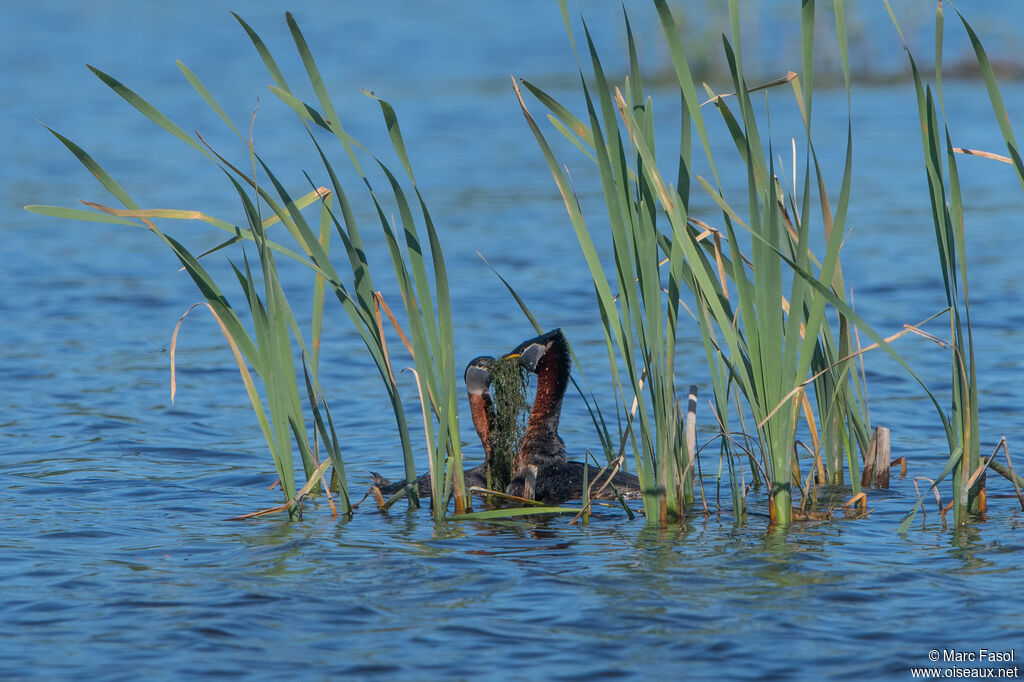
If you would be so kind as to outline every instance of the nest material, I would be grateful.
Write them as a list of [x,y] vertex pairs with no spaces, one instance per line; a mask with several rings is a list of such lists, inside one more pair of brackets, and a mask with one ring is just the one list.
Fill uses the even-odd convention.
[[506,358],[496,362],[492,372],[492,384],[493,416],[491,434],[492,458],[487,474],[488,487],[493,490],[504,491],[512,480],[514,461],[525,433],[528,421],[530,407],[527,401],[528,372],[520,366],[517,358]]

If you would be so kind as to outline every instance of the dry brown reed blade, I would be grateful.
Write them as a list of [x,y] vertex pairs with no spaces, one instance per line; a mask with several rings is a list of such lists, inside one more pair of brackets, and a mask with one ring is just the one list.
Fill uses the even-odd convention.
[[171,376],[170,380],[171,402],[174,403],[176,392],[176,351],[178,334],[181,326],[184,320],[192,310],[204,304],[200,302],[192,305],[180,316],[174,328],[169,349],[170,365]]
[[1013,165],[1014,163],[1010,157],[980,150],[957,147],[953,147],[952,152],[970,156],[976,156],[1002,162],[1008,164]]
[[808,427],[812,442],[812,449],[809,450],[812,456],[814,464],[813,468],[817,476],[817,483],[823,486],[826,482],[826,474],[822,455],[821,454],[820,437],[815,417],[809,400],[805,391],[802,395],[801,405],[803,414]]
[[359,501],[351,505],[353,510],[357,509],[371,494],[374,488],[377,488],[378,493],[380,492],[376,485],[370,486]]
[[855,495],[842,505],[847,514],[847,518],[864,518],[871,512],[867,507],[867,495],[862,491]]
[[319,482],[321,482],[321,486],[328,500],[331,511],[332,517],[336,518],[338,514],[334,500],[326,481],[322,476]]
[[941,513],[943,518],[943,529],[945,530],[947,526],[946,525],[945,516],[954,505],[954,500],[951,500],[946,506],[941,509]]
[[381,292],[375,291],[373,295],[375,306],[375,319],[380,340],[382,353],[388,372],[390,380],[394,386],[396,382],[394,375],[386,340],[381,314],[382,307],[383,308],[392,324],[409,353],[412,355],[412,347],[390,309],[384,300]]

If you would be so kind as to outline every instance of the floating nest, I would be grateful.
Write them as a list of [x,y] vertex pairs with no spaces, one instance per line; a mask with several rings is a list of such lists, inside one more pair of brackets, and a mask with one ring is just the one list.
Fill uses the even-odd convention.
[[528,372],[519,364],[518,357],[497,360],[492,371],[492,426],[490,438],[492,449],[491,464],[487,472],[487,486],[493,490],[504,491],[511,481],[514,468],[514,461],[525,433],[528,421],[530,407],[527,398]]

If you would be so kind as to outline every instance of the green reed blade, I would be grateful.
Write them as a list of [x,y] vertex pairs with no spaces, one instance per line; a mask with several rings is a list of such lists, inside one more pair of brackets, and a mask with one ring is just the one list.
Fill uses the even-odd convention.
[[[801,79],[803,87],[803,99],[805,103],[807,127],[809,134],[812,106],[812,98],[814,90],[813,83],[814,50],[815,32],[815,0],[801,0],[801,58],[802,70]],[[739,44],[738,35],[734,32],[734,41]],[[846,47],[842,40],[840,45],[841,51]]]
[[[452,311],[448,276],[440,240],[426,203],[418,187],[415,191],[427,233],[434,275],[434,293],[437,303],[437,317],[440,345],[437,354],[443,361],[441,376],[448,386],[442,388],[448,395],[453,405],[457,404],[457,393],[454,348],[453,311]],[[456,453],[455,467],[457,477],[461,471],[461,444],[458,436],[457,407],[450,412],[455,421],[450,424],[452,443]]]
[[[632,90],[632,99],[635,112],[638,106],[643,106],[644,99],[640,68],[635,43],[628,16],[625,7],[623,7],[623,15],[627,39],[627,43],[629,59],[629,71],[628,82],[631,86]],[[653,141],[653,123],[643,128],[647,139]],[[650,113],[649,108],[647,113]]]
[[[310,362],[314,375],[318,375],[323,316],[326,292],[326,278],[315,274],[314,287],[312,327],[312,344]],[[329,196],[322,200],[319,239],[324,249],[325,253],[329,255],[331,231],[331,200]]]
[[326,155],[311,133],[310,137],[330,178],[334,195],[338,197],[344,228],[332,211],[330,214],[336,230],[341,238],[348,256],[353,275],[356,294],[362,310],[368,314],[374,309],[373,296],[374,287],[357,222],[348,199],[336,174]]
[[[757,186],[764,186],[767,180],[763,146],[759,134],[748,89],[742,69],[742,63],[736,47],[739,41],[737,18],[733,18],[733,43],[723,37],[723,46],[740,110],[743,125],[742,144],[746,146],[746,166],[753,173]],[[730,12],[733,13],[733,4],[734,0],[730,0]],[[757,212],[752,210],[751,220]]]
[[655,4],[672,59],[673,65],[679,85],[693,125],[697,132],[716,183],[720,184],[718,173],[705,124],[700,108],[695,86],[690,68],[680,38],[680,33],[666,0],[655,0]]
[[596,164],[597,161],[590,149],[585,146],[576,135],[557,118],[553,114],[548,114],[547,119],[555,128],[565,136],[567,140],[583,153],[586,157]]
[[527,319],[538,334],[544,333],[544,329],[530,310],[525,302],[511,285],[489,261],[481,254],[478,251],[477,254],[491,270],[494,275],[499,279],[513,298]]
[[522,84],[546,107],[550,110],[556,119],[575,134],[576,138],[583,141],[591,150],[594,146],[594,140],[590,128],[553,97],[523,78]]
[[[380,223],[385,234],[393,265],[410,325],[409,331],[414,353],[414,358],[418,363],[430,363],[432,358],[425,324],[423,322],[426,316],[421,311],[414,278],[410,273],[395,233],[375,195],[373,199]],[[436,405],[436,390],[431,390],[436,384],[429,383],[434,377],[433,372],[429,372],[419,380],[425,382],[423,394],[425,399],[430,398],[430,402]],[[424,270],[422,286],[426,287]],[[411,222],[411,214],[407,213],[407,217]],[[419,264],[422,269],[422,257]],[[420,367],[429,366],[424,364]]]
[[364,90],[362,93],[377,101],[379,105],[394,148],[405,171],[414,187],[416,184],[396,114],[392,106],[386,101],[375,95],[374,93]]
[[361,147],[344,129],[324,83],[322,77],[307,43],[292,14],[287,11],[286,19],[297,50],[299,54],[311,85],[327,118],[325,122],[321,117],[322,125],[333,132],[342,145],[350,161],[361,177],[366,179],[353,147]]
[[[414,361],[417,366],[416,377],[424,419],[424,427],[431,456],[432,490],[432,503],[435,519],[443,518],[447,499],[445,478],[440,475],[444,470],[442,452],[433,445],[439,442],[435,439],[432,421],[427,415],[428,405],[433,405],[438,411],[438,417],[447,416],[448,401],[439,409],[436,368],[432,361],[424,317],[420,310],[412,278],[409,274],[395,234],[375,194],[371,190],[371,196],[387,241],[389,250],[410,325],[409,332],[413,348]],[[446,443],[448,425],[441,423],[445,433],[440,440]],[[398,181],[380,164],[396,186]],[[411,481],[415,478],[414,473],[406,479]],[[407,210],[407,216],[411,221],[411,215]]]
[[[402,223],[408,260],[412,272],[416,298],[422,312],[420,318],[413,317],[409,320],[421,319],[430,347],[440,349],[441,345],[437,325],[437,315],[434,308],[425,262],[423,247],[410,206],[404,191],[398,181],[388,168],[378,161],[390,184],[399,209],[399,216]],[[442,259],[440,274],[435,269],[435,276],[445,277]],[[437,393],[435,380],[434,396]],[[439,251],[434,257],[440,256]]]
[[844,0],[833,0],[837,40],[848,103],[850,99],[850,86],[851,82],[850,71],[848,43],[848,36],[846,24]]
[[211,154],[181,128],[147,101],[135,92],[117,80],[91,65],[86,66],[102,81],[135,108],[152,121],[191,147],[213,160]]
[[740,124],[724,99],[718,95],[714,95],[714,103],[719,113],[722,117],[728,131],[734,142],[736,149],[745,167],[750,162],[746,140],[743,130]]
[[[295,489],[290,427],[286,400],[284,396],[280,372],[282,351],[277,331],[279,316],[276,311],[273,294],[269,291],[267,255],[268,251],[261,243],[257,232],[257,243],[261,268],[264,276],[266,301],[261,300],[256,291],[256,283],[246,258],[245,288],[253,320],[256,350],[259,360],[255,366],[263,382],[273,430],[274,441],[275,463],[286,499],[291,499]],[[239,185],[235,183],[251,224],[259,223],[254,208]]]
[[231,12],[234,17],[245,31],[259,54],[265,66],[272,77],[276,85],[283,90],[290,93],[290,89],[279,67],[262,40],[256,32],[235,12]]
[[963,206],[959,177],[952,143],[947,126],[945,131],[950,193],[950,208],[961,281],[963,282],[963,300],[964,327],[966,331],[966,344],[960,324],[957,325],[957,346],[963,352],[966,347],[966,357],[963,362],[967,365],[966,376],[961,376],[961,384],[966,383],[962,390],[962,402],[960,406],[964,418],[963,439],[971,474],[980,466],[980,447],[978,391],[973,339],[967,283],[967,264]]
[[213,96],[199,78],[180,60],[175,60],[179,69],[198,94],[235,134],[238,138],[244,141],[245,139]]
[[49,127],[44,125],[48,131],[54,135],[86,168],[101,184],[105,188],[125,206],[134,209],[138,207],[123,188],[86,152],[78,145]]
[[945,116],[943,103],[942,84],[942,57],[943,49],[944,17],[943,10],[941,1],[936,3],[935,28],[935,72],[937,97],[940,105],[943,109],[943,116]]
[[327,130],[331,130],[331,126],[327,119],[318,111],[308,104],[299,99],[289,92],[282,89],[276,86],[268,86],[268,89],[286,104],[293,109],[302,121],[307,122],[311,122]]

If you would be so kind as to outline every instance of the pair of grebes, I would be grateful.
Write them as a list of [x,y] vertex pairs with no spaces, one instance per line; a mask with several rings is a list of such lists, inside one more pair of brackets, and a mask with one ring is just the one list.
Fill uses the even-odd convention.
[[[568,343],[560,330],[556,329],[522,343],[506,357],[517,358],[520,366],[537,375],[537,389],[525,432],[514,461],[511,482],[505,492],[509,495],[555,504],[583,497],[584,480],[593,484],[602,470],[582,462],[568,460],[564,443],[558,432],[562,401],[569,382],[571,361]],[[473,423],[483,445],[485,460],[481,465],[463,470],[466,487],[486,487],[488,471],[493,455],[493,403],[490,393],[494,358],[483,356],[471,360],[464,373]],[[590,491],[591,496],[601,499],[613,499],[616,491],[624,497],[637,498],[640,494],[639,479],[631,473],[617,472],[612,478],[611,485]],[[374,481],[384,494],[394,494],[404,488],[407,482],[392,483],[374,474]],[[431,495],[430,474],[425,474],[416,479],[420,497]],[[606,480],[607,471],[600,480]]]

